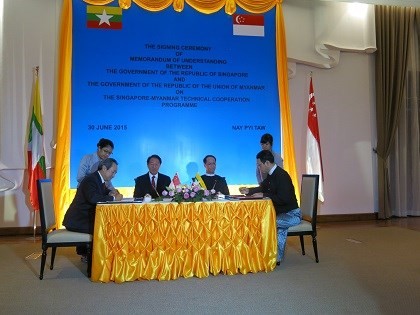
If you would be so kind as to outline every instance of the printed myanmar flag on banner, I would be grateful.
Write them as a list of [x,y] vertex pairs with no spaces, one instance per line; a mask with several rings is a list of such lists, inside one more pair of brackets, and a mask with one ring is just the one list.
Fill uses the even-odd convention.
[[239,14],[235,14],[232,16],[233,22],[233,35],[246,36],[255,36],[264,37],[264,15]]
[[122,8],[118,7],[101,6],[97,6],[87,5],[87,27],[90,28],[113,29],[122,29]]
[[32,97],[31,102],[32,112],[29,129],[28,142],[28,178],[29,176],[28,187],[30,194],[30,201],[34,209],[35,210],[39,210],[39,206],[37,190],[37,180],[46,178],[45,152],[44,154],[43,138],[42,117],[41,108],[38,69],[38,66],[34,70],[34,80],[32,90]]

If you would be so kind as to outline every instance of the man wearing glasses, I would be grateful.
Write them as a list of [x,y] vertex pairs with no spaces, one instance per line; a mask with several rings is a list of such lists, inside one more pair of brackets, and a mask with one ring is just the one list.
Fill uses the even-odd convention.
[[[122,200],[123,196],[116,190],[111,190],[103,185],[111,180],[116,175],[118,168],[118,162],[112,158],[105,158],[98,163],[96,171],[89,174],[84,178],[78,187],[75,196],[64,217],[63,224],[67,230],[77,232],[93,234],[95,217],[96,204],[99,202],[118,201]],[[77,246],[76,249],[77,254],[81,256],[81,262],[87,262],[88,260],[86,246]]]

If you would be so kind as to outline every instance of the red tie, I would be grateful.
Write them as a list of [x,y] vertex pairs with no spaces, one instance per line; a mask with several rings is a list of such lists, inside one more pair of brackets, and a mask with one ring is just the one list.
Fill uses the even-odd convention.
[[151,183],[153,188],[157,187],[156,186],[155,181],[155,176],[152,176],[152,180]]

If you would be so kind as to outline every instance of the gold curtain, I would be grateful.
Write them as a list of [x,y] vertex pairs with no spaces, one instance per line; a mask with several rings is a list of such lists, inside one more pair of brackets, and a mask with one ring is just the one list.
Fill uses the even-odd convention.
[[57,222],[57,226],[61,226],[62,220],[70,202],[70,147],[71,141],[70,137],[71,131],[71,80],[72,58],[72,0],[64,0],[62,7],[59,46],[58,82],[57,103],[57,136],[56,134],[57,143],[55,159],[55,168],[53,174],[53,188],[55,207]]
[[390,205],[389,176],[388,159],[395,136],[404,95],[408,57],[409,38],[414,19],[414,8],[390,6],[375,6],[375,21],[377,49],[375,69],[376,87],[376,110],[377,132],[378,180],[378,201],[379,205],[378,216],[381,220],[392,216]]
[[[284,20],[281,4],[283,0],[161,0],[119,0],[118,5],[124,9],[129,9],[133,3],[146,10],[153,11],[163,10],[172,5],[174,10],[180,12],[184,9],[185,2],[197,11],[207,14],[215,13],[224,7],[227,14],[233,14],[238,6],[251,13],[264,13],[276,6],[276,42],[277,70],[280,100],[284,158],[284,167],[289,173],[295,187],[296,195],[299,201],[300,192],[296,170],[292,123],[288,90],[287,57]],[[72,0],[63,0],[63,6],[61,20],[59,56],[57,111],[57,147],[54,177],[54,195],[57,214],[58,226],[61,226],[63,216],[71,201],[70,182],[70,149],[71,141],[70,137],[71,129],[71,82],[72,38]],[[79,0],[94,5],[107,5],[117,1],[117,0]]]
[[[230,15],[235,12],[238,5],[248,12],[255,13],[264,13],[268,11],[278,4],[282,4],[282,0],[184,0],[119,0],[118,3],[121,8],[126,9],[130,8],[133,2],[137,5],[146,10],[155,12],[163,10],[167,8],[172,4],[174,10],[178,12],[184,11],[183,10],[185,2],[194,9],[202,13],[209,14],[214,13],[225,7],[225,12]],[[94,5],[106,5],[117,1],[115,0],[82,0],[87,3]]]
[[276,43],[277,63],[278,89],[280,102],[281,122],[283,137],[284,165],[284,169],[288,171],[294,185],[297,200],[300,200],[300,191],[297,178],[295,155],[293,130],[290,106],[289,95],[288,76],[286,44],[286,37],[283,13],[281,5],[277,5],[276,10]]

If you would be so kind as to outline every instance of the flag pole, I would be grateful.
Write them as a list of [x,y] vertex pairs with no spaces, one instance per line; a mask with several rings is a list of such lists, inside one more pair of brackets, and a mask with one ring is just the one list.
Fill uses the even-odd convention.
[[36,239],[36,216],[35,212],[36,212],[34,209],[33,214],[33,239],[34,243]]
[[[33,240],[35,243],[36,237],[36,212],[34,208],[33,213]],[[39,66],[35,66],[33,69],[35,74],[35,77],[38,78],[39,72]]]

